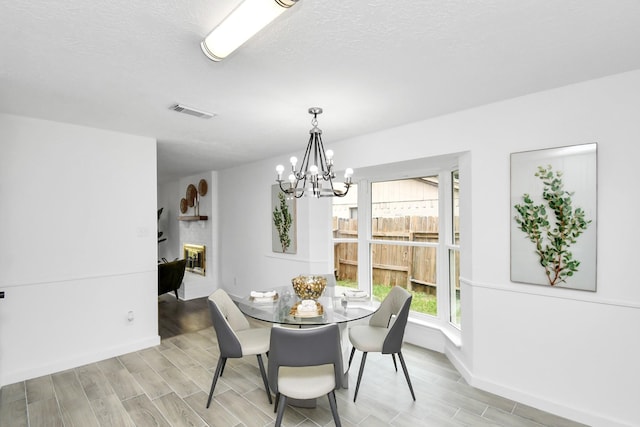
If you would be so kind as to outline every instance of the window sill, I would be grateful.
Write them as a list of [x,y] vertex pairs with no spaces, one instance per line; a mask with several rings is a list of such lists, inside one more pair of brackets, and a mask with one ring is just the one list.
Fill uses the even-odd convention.
[[448,324],[443,326],[439,321],[435,320],[433,321],[410,316],[407,323],[421,327],[427,328],[438,331],[453,345],[458,348],[462,347],[461,331]]

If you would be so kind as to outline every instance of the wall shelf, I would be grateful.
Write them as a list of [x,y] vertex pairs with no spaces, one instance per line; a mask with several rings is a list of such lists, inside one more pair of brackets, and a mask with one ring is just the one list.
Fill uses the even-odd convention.
[[179,216],[177,219],[180,221],[204,221],[208,220],[208,216],[203,216],[199,215],[201,216]]

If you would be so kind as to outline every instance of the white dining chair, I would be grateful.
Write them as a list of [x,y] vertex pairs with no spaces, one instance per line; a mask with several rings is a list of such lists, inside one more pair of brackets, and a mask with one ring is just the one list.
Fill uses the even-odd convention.
[[318,327],[305,329],[297,329],[277,327],[272,329],[268,367],[269,379],[269,384],[276,397],[275,409],[277,413],[275,425],[277,427],[281,424],[288,398],[305,400],[327,395],[332,413],[335,425],[341,427],[341,422],[338,413],[335,393],[335,389],[342,387],[342,357],[340,345],[340,334],[337,323]]
[[254,327],[253,329],[244,315],[224,290],[218,289],[208,297],[208,303],[214,329],[216,333],[220,354],[207,402],[207,408],[209,408],[218,378],[222,376],[226,362],[228,358],[239,358],[250,355],[256,355],[263,382],[270,405],[272,400],[261,354],[269,352],[271,328]]
[[413,400],[416,400],[406,365],[401,350],[412,297],[408,291],[398,286],[394,286],[371,317],[367,325],[356,325],[349,328],[349,339],[353,347],[349,359],[349,368],[356,350],[363,352],[354,395],[354,403],[356,400],[368,352],[379,352],[383,354],[391,354],[397,372],[397,365],[394,355],[398,354]]

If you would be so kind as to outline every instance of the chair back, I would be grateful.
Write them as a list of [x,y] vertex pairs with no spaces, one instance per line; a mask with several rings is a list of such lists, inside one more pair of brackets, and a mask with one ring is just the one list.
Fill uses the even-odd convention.
[[158,296],[168,292],[176,291],[181,287],[185,272],[187,260],[184,259],[158,264]]
[[[382,302],[379,308],[370,318],[369,325],[389,329],[383,345],[383,354],[396,353],[400,351],[408,317],[412,296],[408,291],[398,286],[394,286]],[[392,317],[395,316],[393,324],[390,328]]]
[[222,357],[233,358],[237,358],[242,357],[242,347],[234,331],[238,331],[251,328],[249,323],[242,313],[224,290],[219,289],[209,296],[208,301],[212,322],[216,333],[219,349]]
[[329,364],[333,364],[336,388],[342,387],[342,357],[340,341],[340,333],[337,324],[329,325],[306,329],[280,328],[273,328],[271,332],[270,348],[268,366],[268,376],[270,388],[277,394],[278,390],[278,374],[280,366],[295,367],[315,366]]
[[407,292],[409,296],[404,302],[385,338],[382,351],[383,354],[392,354],[400,352],[402,345],[412,299],[412,295]]
[[411,298],[411,294],[404,289],[398,286],[394,286],[382,302],[379,307],[369,319],[369,325],[371,326],[387,328],[389,327],[392,316],[398,315],[407,299]]

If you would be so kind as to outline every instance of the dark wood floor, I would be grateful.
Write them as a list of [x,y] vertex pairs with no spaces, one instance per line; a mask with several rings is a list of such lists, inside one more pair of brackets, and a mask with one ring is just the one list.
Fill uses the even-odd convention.
[[[186,302],[178,301],[169,294],[158,299],[161,345],[65,371],[5,386],[0,391],[0,427],[86,426],[241,427],[265,427],[274,425],[273,406],[268,404],[255,358],[229,359],[224,372],[217,385],[211,407],[206,409],[206,399],[219,354],[215,333],[212,327],[205,298]],[[575,427],[581,425],[469,386],[443,354],[405,344],[403,349],[417,398],[413,402],[402,374],[395,372],[390,357],[377,354],[369,355],[357,403],[353,403],[353,389],[341,389],[336,392],[340,417],[344,427],[415,426],[457,427],[465,426],[552,427]],[[317,408],[305,409],[288,407],[283,421],[284,426],[314,427],[333,425],[327,399],[319,399]],[[358,369],[350,369],[349,384],[355,384]],[[356,367],[361,363],[358,355],[354,361]]]
[[158,328],[161,339],[164,339],[191,332],[195,332],[206,328],[212,326],[206,297],[185,301],[177,300],[173,294],[164,294],[158,298]]

